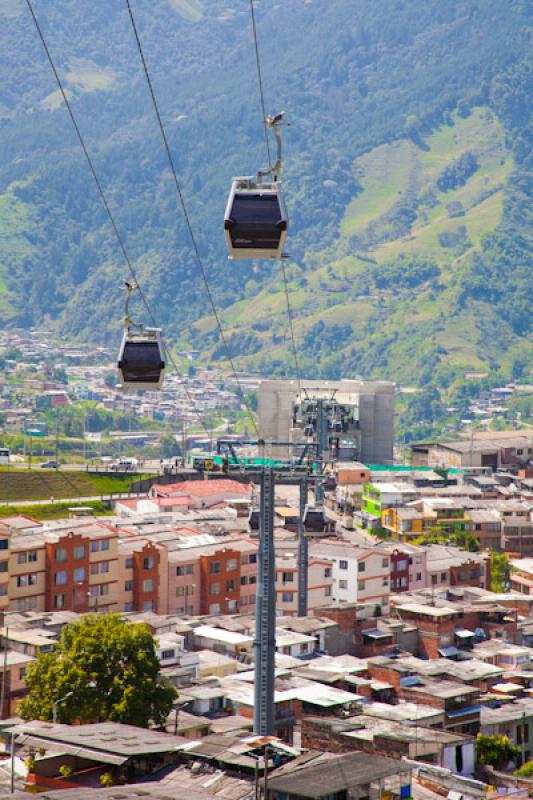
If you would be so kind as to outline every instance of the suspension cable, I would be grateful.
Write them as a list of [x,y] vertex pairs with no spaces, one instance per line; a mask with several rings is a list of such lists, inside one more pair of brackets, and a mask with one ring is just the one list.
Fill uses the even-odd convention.
[[219,332],[220,337],[226,353],[226,357],[231,367],[236,385],[257,437],[259,438],[259,431],[254,417],[238,376],[234,363],[224,332],[221,321],[209,283],[206,270],[199,249],[180,184],[155,94],[153,86],[132,9],[130,0],[125,0],[144,73],[168,160],[172,173],[177,194],[193,249],[196,261],[200,269],[204,285]]
[[[254,0],[249,0],[256,60],[257,72],[257,79],[265,139],[266,148],[269,164],[271,175],[273,170],[272,163],[265,106],[265,98],[258,41],[254,4]],[[290,302],[289,288],[284,260],[282,257],[281,262],[290,336],[297,381],[298,393],[301,394],[301,381],[299,365],[293,321],[293,314]]]
[[[35,13],[31,0],[26,0],[27,5],[50,66],[53,73],[64,103],[93,178],[97,187],[101,200],[114,232],[124,259],[141,298],[147,313],[153,325],[157,327],[155,318],[137,277],[136,271],[129,257],[123,238],[120,233],[97,173],[68,98],[39,22]],[[172,365],[178,377],[181,381],[184,392],[202,427],[211,441],[214,433],[207,426],[199,411],[195,400],[184,381],[183,377],[167,344],[162,340],[166,356]]]
[[266,113],[262,75],[256,24],[254,5],[254,0],[250,0],[250,9],[254,42],[258,84],[260,99],[260,105],[265,142],[270,174],[272,175],[273,170],[269,136],[268,128],[266,118]]

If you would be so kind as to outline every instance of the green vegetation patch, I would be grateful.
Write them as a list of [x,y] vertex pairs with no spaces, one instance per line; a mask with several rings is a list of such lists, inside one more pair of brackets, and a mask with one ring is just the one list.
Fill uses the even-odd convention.
[[33,470],[1,470],[0,475],[0,502],[12,502],[36,500],[45,500],[53,497],[57,499],[65,498],[90,497],[120,492],[128,492],[131,482],[146,477],[138,474],[131,474],[126,477],[107,474],[98,475],[84,472],[61,470],[57,471],[49,470],[42,470],[37,467]]

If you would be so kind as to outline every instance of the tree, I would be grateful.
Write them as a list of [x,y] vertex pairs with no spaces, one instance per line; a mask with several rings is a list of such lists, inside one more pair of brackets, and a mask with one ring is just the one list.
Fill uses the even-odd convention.
[[518,762],[521,755],[520,748],[515,744],[511,742],[507,736],[501,735],[496,735],[492,736],[479,734],[476,739],[475,745],[476,751],[476,756],[479,763],[492,766],[498,769],[506,768],[511,761]]
[[181,455],[181,446],[177,442],[175,436],[170,434],[166,434],[160,437],[160,451],[163,458],[170,458],[175,457]]
[[514,774],[520,777],[533,778],[533,761],[529,760],[524,763],[519,769],[515,770]]
[[505,592],[509,590],[510,586],[510,572],[511,570],[508,556],[504,553],[500,553],[496,551],[492,550],[490,554],[491,564],[491,587],[494,592]]
[[175,689],[159,678],[160,665],[156,654],[154,640],[147,626],[142,624],[129,625],[116,614],[100,615],[89,615],[63,628],[58,647],[54,653],[40,654],[36,662],[29,666],[26,678],[29,694],[21,702],[19,710],[23,719],[52,720],[55,702],[58,721],[71,724],[76,721],[83,723],[109,720],[146,727],[152,722],[162,726],[169,713],[176,695]]

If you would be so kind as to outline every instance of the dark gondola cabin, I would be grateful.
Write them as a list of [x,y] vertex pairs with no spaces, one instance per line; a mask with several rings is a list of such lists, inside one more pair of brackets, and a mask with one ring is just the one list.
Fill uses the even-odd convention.
[[309,505],[305,507],[304,516],[304,529],[317,532],[323,532],[326,527],[326,519],[323,507],[314,507]]
[[278,259],[282,257],[287,236],[288,220],[280,185],[278,181],[258,183],[251,176],[242,178],[234,178],[225,212],[224,223],[225,235],[229,257],[235,259]]
[[160,389],[163,383],[165,365],[159,329],[146,328],[138,332],[126,331],[123,338],[119,354],[118,365],[121,386],[127,389]]

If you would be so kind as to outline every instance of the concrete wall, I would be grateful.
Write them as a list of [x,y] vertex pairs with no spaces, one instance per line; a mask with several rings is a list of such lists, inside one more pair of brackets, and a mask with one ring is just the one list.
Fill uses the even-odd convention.
[[[302,381],[301,387],[308,390],[310,395],[330,397],[336,389],[336,398],[341,402],[348,402],[347,396],[351,395],[358,402],[361,440],[360,461],[371,463],[384,463],[391,462],[393,458],[394,422],[394,409],[395,393],[394,384],[390,382],[345,381]],[[292,419],[292,403],[298,392],[297,381],[268,380],[262,382],[259,389],[258,400],[260,436],[266,440],[288,440]],[[276,455],[288,455],[288,448],[276,448],[271,451]]]

